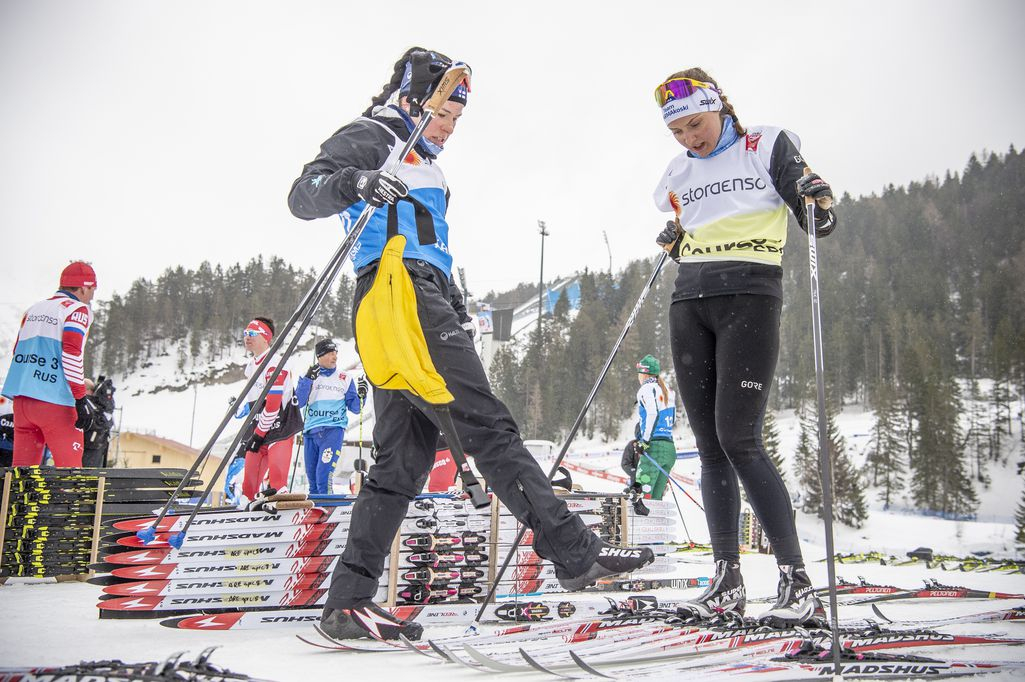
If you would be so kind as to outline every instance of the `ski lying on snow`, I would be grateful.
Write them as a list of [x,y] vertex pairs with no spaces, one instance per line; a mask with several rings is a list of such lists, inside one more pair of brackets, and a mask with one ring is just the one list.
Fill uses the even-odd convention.
[[[602,672],[571,652],[573,659],[584,672],[600,677],[618,677],[634,679],[677,677],[684,670],[710,680],[734,680],[740,675],[768,681],[779,680],[812,679],[832,676],[834,665],[830,651],[809,640],[790,639],[774,643],[701,656],[689,661],[676,661],[609,670]],[[893,679],[944,677],[979,674],[984,672],[1015,671],[1025,668],[1025,662],[983,662],[938,660],[915,655],[844,651],[841,656],[841,674],[847,678]],[[574,677],[548,670],[550,674],[566,677]]]
[[[556,601],[552,600],[490,604],[482,617],[482,622],[524,623],[509,630],[514,630],[530,625],[564,624],[571,619],[578,621],[592,618],[609,607],[608,601],[601,600]],[[319,622],[322,608],[310,609],[283,609],[256,611],[234,611],[222,613],[173,617],[161,621],[162,626],[179,629],[212,630],[243,629],[260,629],[293,625],[307,625]],[[469,602],[431,605],[409,605],[385,608],[395,616],[424,624],[441,625],[458,625],[472,622],[481,604]],[[377,646],[378,642],[364,641],[356,646]]]
[[886,623],[892,625],[902,627],[928,628],[939,627],[953,624],[980,623],[1006,621],[1025,621],[1025,605],[1008,609],[989,611],[976,614],[933,619],[893,619],[884,614],[874,603],[871,607],[874,613]]
[[[472,642],[478,644],[508,643],[555,638],[561,638],[567,641],[583,641],[599,633],[627,627],[634,627],[644,623],[662,623],[665,617],[664,613],[647,616],[642,613],[609,615],[595,619],[594,615],[608,610],[610,601],[584,602],[576,601],[558,603],[558,615],[567,618],[573,615],[584,616],[565,620],[551,621],[543,620],[555,614],[544,614],[550,608],[538,602],[489,605],[484,619],[493,620],[489,615],[493,612],[498,621],[518,618],[527,622],[486,635],[456,636],[406,644],[421,651]],[[399,646],[394,642],[370,641],[340,641],[332,639],[317,629],[319,633],[326,642],[299,638],[308,643],[316,642],[316,646],[341,651],[393,651]],[[479,605],[469,604],[467,614],[467,623],[473,618]]]
[[903,590],[845,601],[848,605],[863,604],[870,604],[887,601],[910,599],[930,599],[934,598],[947,599],[1025,599],[1025,594],[1019,593],[1007,593],[981,590],[958,586],[950,586],[942,585],[934,581],[928,581],[925,589]]
[[[832,636],[828,631],[799,628],[769,628],[748,624],[738,627],[695,628],[685,624],[674,630],[665,630],[663,626],[654,626],[650,633],[632,632],[627,650],[613,642],[595,640],[574,646],[573,651],[579,656],[587,655],[586,662],[591,665],[617,665],[683,658],[789,638],[813,640],[827,644]],[[1024,644],[1025,640],[990,637],[953,635],[926,630],[888,631],[876,627],[858,630],[845,629],[841,634],[842,645],[857,651],[869,651],[907,647],[942,646],[960,646],[976,644],[996,644],[1011,645]],[[497,671],[525,670],[534,666],[525,663],[518,651],[498,651],[488,654],[474,647],[463,646],[476,663]],[[572,667],[574,663],[566,659],[568,652],[565,647],[547,647],[529,652],[534,661],[550,668]]]

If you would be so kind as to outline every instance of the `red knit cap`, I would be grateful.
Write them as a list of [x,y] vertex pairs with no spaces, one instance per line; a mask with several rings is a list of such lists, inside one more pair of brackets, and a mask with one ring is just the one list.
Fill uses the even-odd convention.
[[60,278],[59,287],[66,288],[93,287],[97,286],[96,275],[94,270],[90,264],[82,261],[75,261],[66,266],[62,272]]

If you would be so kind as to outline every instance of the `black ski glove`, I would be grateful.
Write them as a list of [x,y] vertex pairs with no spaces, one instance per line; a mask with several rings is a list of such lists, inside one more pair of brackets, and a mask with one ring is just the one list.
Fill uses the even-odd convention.
[[264,445],[266,441],[266,434],[260,435],[254,432],[247,444],[246,449],[247,452],[258,452]]
[[830,185],[825,181],[816,173],[810,173],[799,178],[796,182],[798,194],[803,197],[811,197],[815,199],[818,206],[824,210],[828,210],[832,206],[833,196]]
[[305,378],[315,381],[319,376],[320,371],[321,367],[318,363],[314,363],[308,370],[306,374],[305,373]]
[[680,238],[680,229],[678,224],[674,221],[671,220],[666,222],[666,227],[662,230],[656,238],[656,243],[663,248],[673,245]]
[[408,188],[405,183],[393,175],[383,170],[368,171],[364,170],[358,170],[353,173],[350,180],[353,191],[362,199],[371,205],[377,207],[381,207],[386,204],[393,204],[408,195]]
[[365,403],[369,390],[369,383],[365,377],[359,377],[356,386],[356,391],[361,403]]
[[97,409],[90,396],[84,396],[81,398],[76,399],[75,405],[77,417],[74,428],[85,430],[91,426],[97,412]]

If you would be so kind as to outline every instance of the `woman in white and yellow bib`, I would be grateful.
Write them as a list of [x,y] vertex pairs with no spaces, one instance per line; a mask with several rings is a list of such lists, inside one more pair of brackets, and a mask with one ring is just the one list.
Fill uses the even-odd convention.
[[781,573],[777,603],[763,617],[774,622],[801,623],[822,616],[822,609],[806,574],[787,489],[762,445],[761,428],[778,355],[780,314],[782,305],[782,256],[787,230],[788,208],[804,226],[804,196],[813,196],[822,209],[816,211],[816,236],[828,236],[836,226],[830,186],[815,174],[806,175],[798,137],[782,128],[767,126],[744,127],[716,82],[705,71],[695,68],[671,75],[654,92],[666,126],[685,150],[669,163],[653,195],[659,209],[676,214],[656,240],[680,264],[670,310],[671,344],[681,398],[696,437],[702,465],[702,493],[717,572],[709,589],[689,605],[701,617],[723,610],[744,613],[746,598],[739,562],[738,518],[740,507],[739,478],[775,552]]

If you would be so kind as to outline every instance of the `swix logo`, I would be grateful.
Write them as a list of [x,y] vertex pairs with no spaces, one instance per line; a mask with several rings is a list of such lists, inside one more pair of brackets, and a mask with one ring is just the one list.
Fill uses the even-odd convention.
[[746,143],[746,151],[751,152],[757,152],[758,145],[762,136],[762,133],[750,133],[745,137]]
[[612,547],[603,547],[598,555],[600,556],[630,558],[640,558],[641,554],[641,551],[636,549],[624,549]]
[[702,106],[713,106],[719,101],[715,98],[710,98],[708,99],[701,100],[699,104]]

